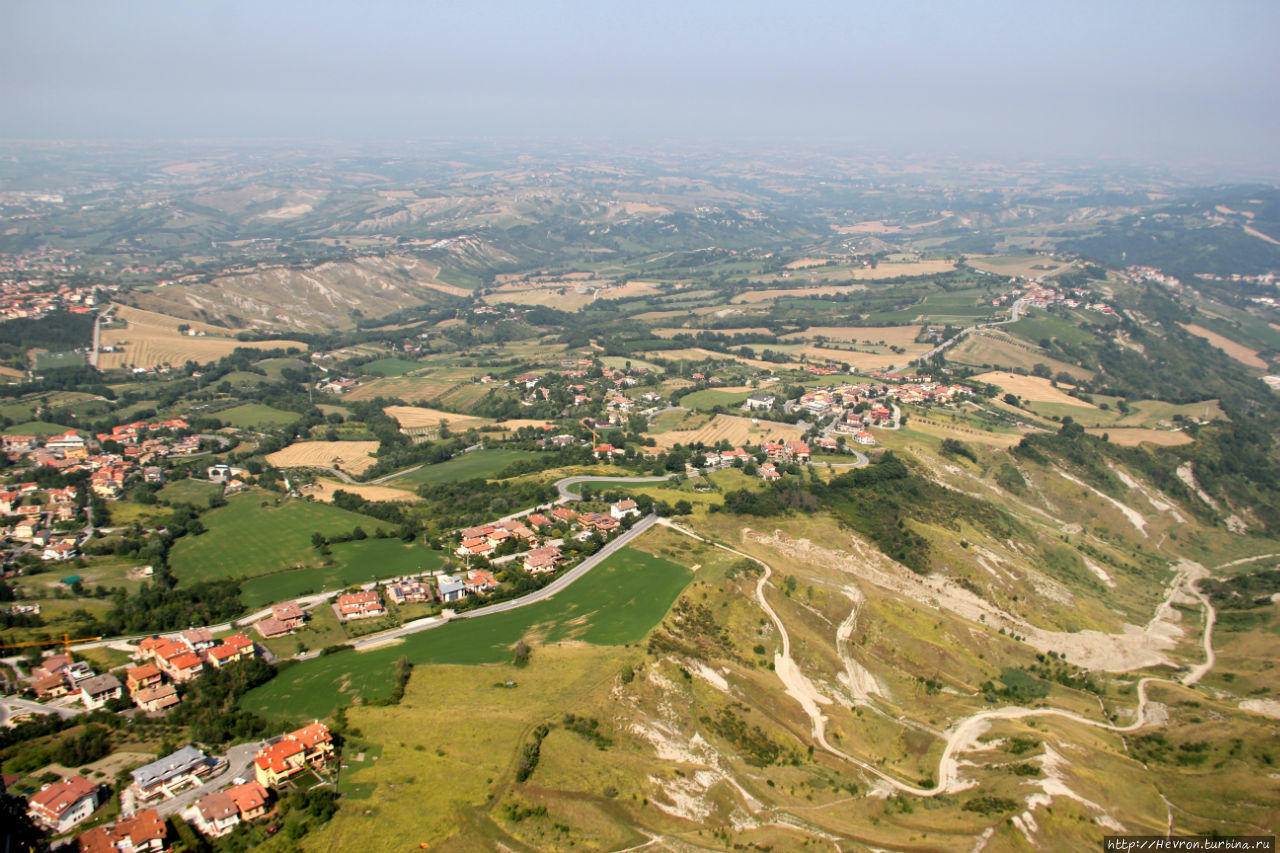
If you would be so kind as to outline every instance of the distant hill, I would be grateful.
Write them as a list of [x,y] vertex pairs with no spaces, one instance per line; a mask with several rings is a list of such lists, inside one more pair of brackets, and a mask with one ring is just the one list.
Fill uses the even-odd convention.
[[324,263],[310,268],[278,268],[218,277],[207,283],[172,287],[132,294],[131,301],[140,308],[237,329],[292,330],[310,332],[353,328],[361,318],[377,318],[417,305],[437,305],[456,297],[457,288],[436,280],[437,267],[415,259],[395,257],[369,257],[348,261]]

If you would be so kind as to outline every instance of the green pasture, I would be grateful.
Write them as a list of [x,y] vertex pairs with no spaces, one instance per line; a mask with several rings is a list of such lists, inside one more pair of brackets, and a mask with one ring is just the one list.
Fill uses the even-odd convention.
[[[514,644],[522,638],[535,638],[545,643],[571,640],[601,645],[617,645],[640,642],[660,620],[693,575],[688,568],[626,547],[556,596],[523,608],[454,622],[407,637],[403,643],[366,652],[345,652],[324,656],[288,667],[273,680],[244,696],[242,707],[265,716],[297,720],[328,717],[338,705],[384,697],[391,691],[395,661],[404,656],[416,664],[489,664],[510,661]],[[531,666],[537,666],[537,651]]]
[[217,413],[216,416],[227,425],[244,429],[283,426],[294,423],[301,416],[296,413],[281,410],[259,403],[248,403]]
[[358,525],[372,535],[381,522],[372,518],[343,510],[328,504],[298,500],[285,500],[277,506],[260,491],[232,497],[228,505],[205,514],[200,518],[208,530],[199,536],[183,536],[172,549],[169,562],[179,581],[214,580],[228,578],[252,578],[316,561],[319,554],[312,548],[311,539],[314,532],[330,535],[348,532]]
[[[341,588],[404,575],[437,571],[443,562],[445,553],[431,550],[419,544],[407,544],[398,538],[370,539],[331,545],[331,565],[287,570],[253,578],[241,584],[241,599],[250,610],[324,590]],[[316,551],[310,551],[313,560],[320,560]]]
[[473,451],[445,462],[426,466],[394,479],[393,484],[398,487],[455,482],[478,478],[492,478],[513,462],[536,457],[536,452],[499,449]]

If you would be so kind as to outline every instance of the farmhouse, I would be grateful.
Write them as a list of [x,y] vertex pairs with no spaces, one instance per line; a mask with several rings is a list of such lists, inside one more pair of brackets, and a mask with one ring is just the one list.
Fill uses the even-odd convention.
[[744,406],[747,410],[760,411],[772,410],[776,402],[776,396],[765,394],[751,394],[744,402]]
[[630,516],[638,516],[641,514],[638,506],[634,499],[628,498],[611,505],[610,514],[614,519],[620,520]]
[[29,814],[39,822],[56,834],[64,833],[90,816],[98,805],[98,786],[77,775],[62,781],[47,785],[31,797],[29,803]]
[[430,602],[433,598],[430,586],[417,579],[405,579],[386,585],[387,596],[396,604]]

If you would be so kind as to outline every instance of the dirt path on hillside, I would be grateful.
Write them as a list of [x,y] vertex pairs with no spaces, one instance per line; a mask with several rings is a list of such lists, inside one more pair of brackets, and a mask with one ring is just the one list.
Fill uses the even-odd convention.
[[[1039,717],[1055,717],[1117,733],[1132,732],[1142,727],[1147,723],[1148,685],[1154,683],[1193,685],[1212,669],[1216,659],[1212,647],[1212,629],[1217,616],[1210,602],[1195,586],[1198,581],[1209,574],[1203,566],[1184,560],[1170,585],[1169,591],[1142,635],[1149,635],[1151,626],[1161,623],[1173,611],[1172,604],[1177,596],[1184,595],[1199,601],[1205,610],[1205,623],[1202,643],[1206,661],[1192,669],[1179,681],[1156,677],[1144,677],[1137,682],[1138,701],[1132,722],[1122,725],[1101,722],[1069,711],[1045,708],[1008,707],[978,712],[957,722],[949,731],[933,787],[924,788],[904,782],[832,745],[825,736],[826,718],[819,706],[833,702],[801,671],[791,654],[790,637],[783,622],[767,601],[765,591],[773,572],[771,565],[756,557],[709,540],[664,519],[663,524],[677,531],[759,564],[764,570],[755,590],[757,602],[779,633],[781,647],[775,656],[775,671],[789,696],[796,700],[809,719],[813,738],[825,751],[867,772],[899,792],[928,797],[964,789],[968,784],[960,776],[959,754],[976,749],[992,721]],[[777,534],[767,538],[746,528],[743,537],[778,548],[782,538]],[[1069,636],[1093,635],[1091,638],[1130,639],[1131,634],[1111,635],[1091,631]],[[1137,664],[1120,671],[1142,668],[1151,664]],[[935,599],[924,597],[915,600],[937,604]],[[887,587],[905,593],[899,583]],[[825,552],[845,557],[843,552]],[[804,559],[812,560],[814,555],[809,553]]]

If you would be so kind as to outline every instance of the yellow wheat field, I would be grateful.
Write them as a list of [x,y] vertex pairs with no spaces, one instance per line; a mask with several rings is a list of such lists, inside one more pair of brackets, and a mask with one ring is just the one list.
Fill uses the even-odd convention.
[[1085,431],[1096,436],[1106,435],[1111,443],[1127,447],[1134,447],[1146,442],[1162,447],[1175,446],[1191,443],[1193,439],[1185,433],[1179,431],[1137,428],[1090,428]]
[[1017,375],[1002,371],[992,371],[975,376],[974,380],[996,385],[1004,391],[1012,393],[1027,401],[1036,402],[1054,403],[1085,408],[1096,408],[1096,406],[1071,396],[1052,386],[1049,380],[1039,377]]
[[915,345],[915,338],[920,334],[921,326],[917,325],[892,326],[853,327],[813,326],[803,331],[791,333],[782,336],[781,340],[812,340],[820,337],[844,343],[860,343],[868,341],[877,344],[883,341],[884,345],[908,348]]
[[312,486],[304,488],[303,494],[308,494],[321,501],[332,502],[334,491],[341,490],[356,494],[370,501],[403,501],[416,502],[423,499],[411,491],[384,486],[346,484],[332,480],[320,479]]
[[492,419],[447,412],[430,408],[413,406],[389,406],[384,408],[384,413],[396,420],[402,428],[437,427],[443,420],[451,431],[464,431],[469,428],[483,426],[495,423]]
[[748,291],[733,297],[730,303],[737,304],[753,304],[791,297],[819,296],[857,292],[866,290],[866,285],[827,285],[787,289],[783,288]]
[[268,463],[278,468],[299,467],[336,467],[352,473],[359,474],[373,465],[376,460],[372,457],[380,444],[376,441],[305,441],[293,444],[279,451],[269,454],[265,458]]
[[683,431],[673,430],[654,436],[658,448],[668,450],[676,444],[694,444],[700,442],[711,446],[725,439],[733,446],[754,446],[765,440],[776,440],[799,439],[804,431],[792,425],[761,420],[754,425],[752,419],[721,414],[699,429]]
[[1179,324],[1187,331],[1206,340],[1212,345],[1222,350],[1229,356],[1247,366],[1263,369],[1268,368],[1268,363],[1259,357],[1257,351],[1231,340],[1226,337],[1201,326],[1192,324]]
[[[215,361],[229,354],[239,346],[260,350],[296,348],[305,352],[307,348],[302,342],[287,340],[242,342],[228,336],[228,330],[195,321],[188,321],[162,314],[117,304],[114,316],[127,321],[127,329],[103,329],[100,344],[120,348],[120,352],[98,353],[98,367],[107,369],[127,367],[155,367],[165,365],[181,365],[189,360],[201,363]],[[189,336],[177,330],[178,325],[186,323],[194,330],[206,332],[206,336]]]

